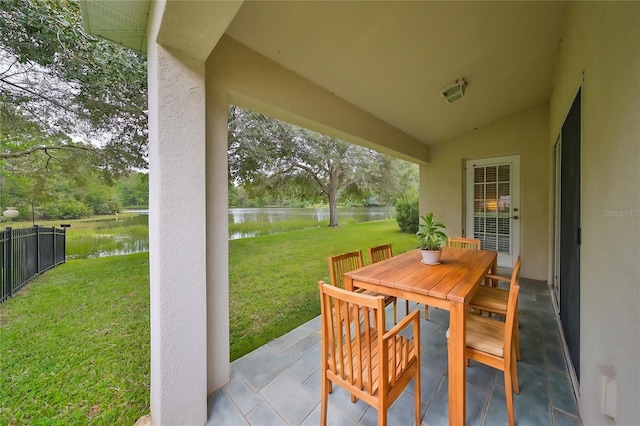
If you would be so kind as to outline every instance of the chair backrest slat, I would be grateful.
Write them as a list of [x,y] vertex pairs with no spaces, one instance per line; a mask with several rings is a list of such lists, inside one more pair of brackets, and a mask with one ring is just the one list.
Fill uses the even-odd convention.
[[[367,382],[370,386],[366,389],[368,393],[373,394],[373,368],[370,367],[373,361],[372,355],[370,350],[365,352],[365,358],[368,366],[367,371]],[[371,329],[370,325],[369,315],[374,314],[374,312],[370,312],[368,308],[364,308],[365,312],[367,326],[365,326],[365,338],[367,339],[367,343],[371,341]]]
[[394,339],[391,342],[391,346],[392,346],[390,350],[391,352],[390,357],[392,360],[390,363],[391,367],[392,365],[391,372],[390,382],[391,386],[394,386],[396,382],[396,376],[397,370],[396,366],[398,361],[397,360],[397,341],[398,340]]
[[[362,346],[362,338],[361,321],[355,319],[355,332],[356,346],[361,349]],[[354,383],[360,390],[363,387],[362,372],[360,368],[353,368],[352,366],[352,371],[354,371]],[[355,358],[355,365],[362,365],[362,351],[356,349]],[[356,313],[359,315],[359,312]]]
[[[355,382],[353,363],[353,355],[351,342],[353,341],[353,337],[351,335],[351,325],[354,319],[352,314],[353,314],[352,306],[349,305],[349,303],[344,303],[344,308],[346,312],[347,317],[344,326],[345,333],[345,337],[344,341],[347,352],[344,356],[344,363],[346,366],[347,373],[346,371],[347,379],[352,386]],[[359,339],[359,335],[357,338]]]
[[[334,364],[336,369],[333,373],[340,374],[344,380],[344,373],[346,370],[344,365],[343,348],[343,340],[342,325],[344,322],[342,315],[344,309],[340,301],[335,301],[334,305],[335,319],[335,323],[331,323],[330,326],[331,333],[336,341],[336,346],[329,349],[333,351],[330,357],[335,359]],[[340,331],[335,332],[336,328]]]

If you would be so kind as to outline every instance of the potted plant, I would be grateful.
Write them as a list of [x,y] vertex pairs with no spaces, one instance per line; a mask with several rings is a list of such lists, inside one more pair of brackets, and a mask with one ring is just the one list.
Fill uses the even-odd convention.
[[423,223],[420,223],[416,234],[419,240],[420,248],[422,251],[423,263],[430,264],[439,264],[441,255],[441,246],[447,241],[447,235],[441,230],[447,228],[444,224],[434,219],[433,213],[428,213],[427,215],[419,217]]

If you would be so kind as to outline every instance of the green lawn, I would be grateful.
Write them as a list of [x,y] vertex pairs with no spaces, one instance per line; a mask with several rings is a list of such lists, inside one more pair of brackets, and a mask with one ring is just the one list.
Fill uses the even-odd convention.
[[325,227],[230,241],[230,328],[231,358],[235,359],[302,324],[320,313],[317,283],[319,279],[330,281],[327,258],[332,255],[362,249],[366,265],[369,261],[366,248],[380,244],[392,243],[394,255],[417,247],[417,239],[415,235],[401,233],[395,220],[385,220],[352,224],[331,228]]
[[0,424],[66,425],[71,424],[132,424],[149,410],[149,290],[148,253],[96,259],[70,261],[47,272],[29,284],[15,296],[0,306]]
[[[15,297],[0,305],[0,424],[130,424],[149,411],[149,282],[147,253],[124,256],[70,261],[48,272],[29,284]],[[400,233],[394,219],[330,228],[326,227],[230,241],[230,313],[231,355],[233,360],[320,314],[316,283],[320,279],[328,280],[327,256],[360,249],[388,242],[392,243],[396,254],[416,247],[416,236]]]

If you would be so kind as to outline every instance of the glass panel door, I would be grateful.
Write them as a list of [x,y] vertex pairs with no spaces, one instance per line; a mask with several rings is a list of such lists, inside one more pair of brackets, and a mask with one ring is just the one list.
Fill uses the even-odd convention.
[[499,255],[499,265],[512,267],[519,252],[519,232],[515,232],[514,226],[517,227],[519,216],[517,204],[519,197],[514,197],[514,191],[518,188],[515,184],[519,181],[519,157],[512,156],[485,160],[471,161],[467,162],[467,225],[466,236],[480,239],[483,249],[497,251]]

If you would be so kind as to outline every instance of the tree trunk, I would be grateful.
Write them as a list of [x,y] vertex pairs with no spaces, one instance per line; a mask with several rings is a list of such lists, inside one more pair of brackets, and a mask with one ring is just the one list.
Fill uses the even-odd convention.
[[329,211],[330,215],[329,220],[329,226],[332,227],[338,226],[337,205],[337,200],[336,191],[332,190],[330,194],[329,195]]
[[338,179],[337,172],[334,168],[330,169],[329,178],[330,180],[329,184],[330,190],[328,195],[329,201],[329,226],[334,227],[338,226],[337,204],[339,196],[338,185]]

